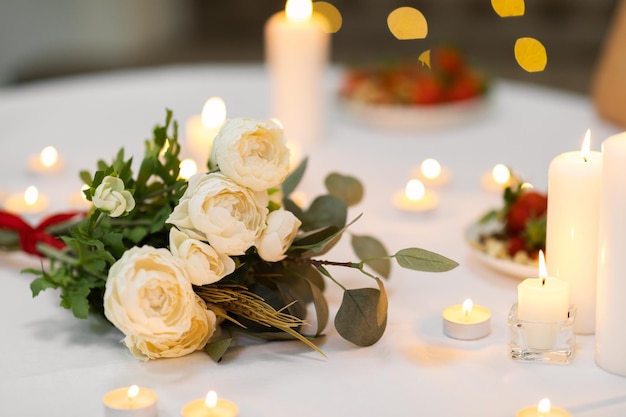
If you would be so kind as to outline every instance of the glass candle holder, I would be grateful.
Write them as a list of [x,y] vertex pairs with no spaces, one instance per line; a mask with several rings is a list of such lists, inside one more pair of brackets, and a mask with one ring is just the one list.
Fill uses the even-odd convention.
[[556,363],[568,363],[574,352],[575,346],[575,335],[574,326],[576,311],[576,307],[570,304],[567,320],[549,323],[524,321],[519,319],[517,313],[517,302],[511,308],[507,318],[509,355],[513,359],[533,362]]

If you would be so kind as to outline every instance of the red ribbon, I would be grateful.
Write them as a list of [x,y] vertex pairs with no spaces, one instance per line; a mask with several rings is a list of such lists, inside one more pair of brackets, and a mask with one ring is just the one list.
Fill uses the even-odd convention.
[[5,229],[15,231],[18,233],[21,249],[26,253],[43,257],[43,255],[36,249],[37,243],[43,243],[60,250],[66,246],[64,242],[44,230],[51,226],[65,222],[79,215],[85,215],[81,212],[71,212],[58,214],[47,217],[40,222],[36,227],[32,227],[25,221],[17,215],[4,211],[0,211],[0,229]]

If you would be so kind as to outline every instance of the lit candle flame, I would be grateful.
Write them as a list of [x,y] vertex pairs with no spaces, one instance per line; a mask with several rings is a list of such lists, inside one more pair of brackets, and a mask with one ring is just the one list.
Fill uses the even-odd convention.
[[139,391],[139,387],[136,385],[131,385],[128,390],[127,395],[128,399],[131,400],[135,398],[138,395]]
[[542,280],[542,285],[545,285],[546,279],[548,274],[547,273],[547,269],[546,267],[544,254],[542,250],[540,250],[539,253],[539,276]]
[[217,403],[217,395],[215,391],[211,390],[207,393],[205,400],[205,405],[209,408],[211,409],[216,407]]
[[40,160],[43,166],[48,168],[53,166],[57,162],[58,158],[58,153],[56,149],[52,146],[47,146],[41,151],[40,156]]
[[502,164],[498,164],[493,167],[492,172],[492,176],[495,182],[501,185],[507,184],[510,180],[511,174],[509,168]]
[[216,128],[221,125],[225,121],[226,117],[226,107],[224,102],[222,98],[218,97],[211,97],[204,104],[201,117],[203,125],[209,128]]
[[27,205],[30,206],[34,205],[37,201],[39,197],[39,193],[36,187],[34,186],[30,186],[25,190],[24,195],[24,200]]
[[467,317],[468,316],[471,314],[473,306],[472,300],[470,299],[466,299],[463,304],[462,307],[463,314]]
[[311,0],[287,0],[285,8],[285,12],[288,20],[295,22],[301,22],[309,20],[311,18],[313,9]]
[[537,409],[538,413],[542,413],[545,414],[550,413],[551,408],[551,404],[549,399],[547,398],[543,398],[539,403]]
[[524,190],[525,189],[533,189],[534,187],[531,183],[525,182],[520,185],[520,189]]
[[432,158],[428,158],[423,161],[420,168],[422,173],[426,178],[433,179],[439,177],[441,174],[442,169],[440,164],[437,160]]
[[181,161],[179,168],[180,168],[179,173],[179,177],[187,180],[197,172],[197,165],[195,161],[191,159],[188,158]]
[[590,130],[589,128],[586,132],[581,150],[581,157],[582,155],[584,161],[587,162],[590,155]]
[[424,197],[425,193],[425,188],[423,184],[420,180],[415,179],[411,179],[407,184],[405,189],[405,193],[407,198],[412,201],[419,201]]

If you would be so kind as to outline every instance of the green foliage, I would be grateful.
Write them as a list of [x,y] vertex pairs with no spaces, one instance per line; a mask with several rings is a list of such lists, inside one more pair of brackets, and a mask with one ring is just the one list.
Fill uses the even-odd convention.
[[[145,142],[145,155],[135,180],[132,171],[133,159],[125,157],[124,149],[120,150],[110,164],[100,159],[97,164],[98,170],[92,175],[85,171],[80,172],[81,179],[90,187],[86,194],[90,201],[97,188],[106,176],[116,176],[123,181],[126,189],[132,191],[136,204],[135,210],[122,217],[112,218],[96,208],[92,209],[89,217],[73,225],[62,237],[67,246],[62,252],[47,247],[41,249],[51,261],[49,270],[26,270],[37,277],[30,286],[34,297],[47,288],[61,289],[61,306],[71,310],[76,317],[87,318],[90,307],[95,311],[102,311],[102,298],[89,296],[94,292],[99,294],[103,291],[110,266],[127,250],[134,246],[157,243],[157,246],[166,246],[168,233],[165,222],[183,193],[186,182],[178,178],[180,161],[176,122],[172,122],[172,113],[168,109],[165,124],[154,127],[152,139]],[[169,147],[167,152],[162,152],[165,146]]]
[[362,200],[364,193],[364,189],[360,181],[353,177],[331,172],[325,179],[325,185],[330,194],[331,195],[341,200],[349,207],[357,204]]
[[387,256],[388,253],[382,243],[372,236],[368,236],[352,235],[352,239],[351,244],[358,258],[384,278],[388,278],[391,271],[391,263]]

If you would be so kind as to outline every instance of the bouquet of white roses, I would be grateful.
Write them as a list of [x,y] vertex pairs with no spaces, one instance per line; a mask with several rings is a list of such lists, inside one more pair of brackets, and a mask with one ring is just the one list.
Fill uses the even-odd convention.
[[[34,295],[47,288],[60,288],[63,307],[71,309],[76,317],[86,318],[90,310],[101,312],[125,335],[124,342],[134,355],[144,360],[165,357],[178,357],[204,348],[218,362],[231,344],[236,329],[267,340],[298,339],[321,353],[313,341],[322,335],[330,314],[323,294],[327,278],[345,290],[334,323],[339,335],[359,346],[369,346],[381,338],[387,321],[387,299],[381,277],[388,278],[392,258],[402,267],[424,271],[447,271],[458,264],[438,254],[416,248],[403,249],[390,256],[378,240],[370,236],[352,235],[351,244],[360,262],[337,262],[320,259],[356,219],[347,223],[347,209],[361,200],[364,189],[355,178],[335,173],[325,178],[328,194],[317,197],[306,210],[289,199],[305,171],[306,161],[289,174],[289,153],[282,129],[273,122],[241,118],[228,120],[216,136],[207,166],[210,172],[196,174],[187,181],[179,177],[180,153],[176,124],[168,110],[165,125],[155,127],[136,176],[132,172],[132,158],[125,159],[123,148],[110,165],[101,160],[94,175],[81,171],[81,178],[90,186],[84,193],[93,204],[87,217],[51,231],[60,244],[37,244],[38,253],[50,261],[46,268],[27,270],[38,276],[30,286]],[[347,289],[332,277],[328,266],[351,267],[375,281],[372,288]],[[301,334],[310,303],[314,306],[317,326],[313,335]]]

